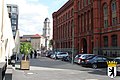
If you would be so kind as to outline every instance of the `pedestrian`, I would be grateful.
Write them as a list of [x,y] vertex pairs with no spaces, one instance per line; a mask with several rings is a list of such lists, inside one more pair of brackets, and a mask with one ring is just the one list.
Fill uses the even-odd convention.
[[30,57],[32,60],[33,51],[31,51],[30,53]]
[[38,57],[37,56],[37,52],[38,51],[34,50],[34,58]]

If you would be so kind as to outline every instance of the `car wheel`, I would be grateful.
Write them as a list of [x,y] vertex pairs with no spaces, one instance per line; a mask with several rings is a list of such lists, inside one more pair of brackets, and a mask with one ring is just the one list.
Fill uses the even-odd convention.
[[97,65],[96,64],[92,64],[92,68],[95,69],[97,68]]

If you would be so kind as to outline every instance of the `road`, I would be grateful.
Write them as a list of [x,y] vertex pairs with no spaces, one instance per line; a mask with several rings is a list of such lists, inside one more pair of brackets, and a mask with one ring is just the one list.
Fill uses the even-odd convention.
[[[38,59],[31,59],[30,62],[30,70],[14,70],[13,73],[13,80],[120,80],[120,76],[118,76],[113,79],[111,79],[111,78],[107,76],[106,69],[104,68],[99,69],[95,69],[83,67],[79,66],[81,65],[72,64],[68,62],[64,62],[59,60],[56,60],[44,57],[42,57]],[[19,65],[16,65],[17,68],[19,68]]]

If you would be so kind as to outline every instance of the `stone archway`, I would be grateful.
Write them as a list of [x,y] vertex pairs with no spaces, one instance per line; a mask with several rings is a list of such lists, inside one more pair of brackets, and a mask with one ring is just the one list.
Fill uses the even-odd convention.
[[87,41],[84,37],[82,40],[82,50],[81,48],[82,52],[83,53],[87,53]]

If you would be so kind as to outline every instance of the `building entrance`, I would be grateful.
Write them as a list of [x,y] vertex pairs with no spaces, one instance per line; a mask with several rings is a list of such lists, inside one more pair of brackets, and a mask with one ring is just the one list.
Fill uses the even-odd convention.
[[86,39],[82,39],[82,53],[87,53],[87,43]]

